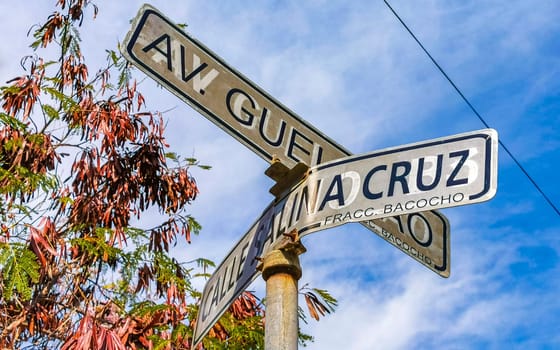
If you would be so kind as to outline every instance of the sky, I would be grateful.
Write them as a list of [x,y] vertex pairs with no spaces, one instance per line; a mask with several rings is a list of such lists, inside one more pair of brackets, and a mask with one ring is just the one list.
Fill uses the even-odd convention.
[[[336,312],[317,322],[311,319],[301,327],[316,338],[308,349],[560,349],[560,218],[505,151],[499,148],[497,195],[488,202],[440,210],[450,220],[450,278],[442,278],[358,224],[348,224],[309,235],[302,240],[308,251],[300,257],[303,273],[300,284],[327,290],[340,301]],[[277,100],[353,153],[362,153],[486,128],[381,1],[191,1],[176,2],[156,0],[150,3],[175,22],[188,24],[187,31]],[[560,21],[560,2],[549,0],[472,1],[392,0],[392,6],[507,147],[556,206],[560,208],[560,186],[555,182],[560,171]],[[212,166],[212,170],[191,169],[201,191],[190,210],[204,228],[190,245],[179,243],[174,254],[185,261],[204,256],[219,263],[274,198],[267,191],[275,183],[263,174],[269,164],[138,70],[136,74],[150,109],[164,111],[171,150]],[[31,53],[27,32],[32,25],[42,22],[51,12],[55,1],[0,2],[0,29],[4,46],[0,53],[0,78],[3,82],[21,74],[20,57]],[[99,12],[94,25],[86,21],[82,33],[84,56],[90,67],[102,67],[106,52],[123,40],[142,1],[97,1]],[[249,287],[262,295],[265,283],[259,278]]]

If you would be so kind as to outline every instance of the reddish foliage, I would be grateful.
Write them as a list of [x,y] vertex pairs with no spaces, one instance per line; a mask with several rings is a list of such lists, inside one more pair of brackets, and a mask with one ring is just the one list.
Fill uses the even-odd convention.
[[37,101],[40,91],[40,85],[45,73],[42,63],[40,61],[39,65],[32,64],[31,68],[31,72],[28,76],[23,76],[10,80],[14,84],[8,89],[4,90],[1,97],[3,101],[2,108],[10,115],[15,116],[19,111],[23,110],[23,118],[24,122],[29,116],[32,108]]
[[238,298],[233,302],[228,311],[232,313],[233,317],[240,320],[245,318],[258,316],[262,311],[262,309],[256,297],[250,292],[244,291],[239,298]]
[[[72,170],[75,175],[70,191],[75,195],[76,199],[72,208],[71,224],[98,227],[114,228],[118,236],[123,228],[128,226],[131,215],[142,211],[155,204],[167,213],[174,213],[195,199],[198,190],[194,181],[185,169],[168,170],[164,153],[165,143],[162,135],[161,120],[157,123],[151,115],[147,126],[139,117],[130,115],[117,104],[109,101],[101,105],[89,103],[85,100],[84,104],[89,105],[90,110],[73,113],[71,123],[83,125],[85,138],[92,140],[101,139],[101,149],[93,148],[82,153],[81,158],[74,163]],[[131,146],[127,152],[120,151],[124,146]],[[166,233],[161,229],[160,234]]]
[[30,245],[31,249],[37,256],[43,270],[47,269],[49,264],[53,262],[54,257],[58,256],[57,245],[57,239],[58,233],[54,225],[51,220],[47,218],[43,218],[40,223],[41,229],[30,227]]
[[43,26],[40,31],[42,34],[41,39],[41,43],[42,47],[46,47],[50,43],[51,43],[55,36],[56,31],[60,29],[64,23],[63,18],[61,14],[56,11],[53,15],[49,16],[48,20]]
[[[116,261],[109,257],[107,247],[126,242],[125,230],[130,226],[131,218],[153,206],[170,218],[148,232],[151,252],[166,252],[179,235],[191,240],[189,223],[182,219],[182,209],[196,197],[198,189],[187,168],[168,168],[164,150],[167,146],[163,134],[163,118],[159,115],[136,111],[144,106],[144,97],[137,92],[135,83],[126,85],[114,96],[103,98],[110,75],[107,68],[96,76],[101,82],[101,95],[94,93],[93,82],[88,81],[88,69],[79,50],[78,39],[72,37],[73,22],[82,21],[87,0],[59,0],[57,4],[65,13],[54,12],[34,34],[44,48],[58,39],[62,53],[57,76],[45,79],[45,69],[40,58],[32,63],[29,74],[9,81],[11,85],[1,91],[2,109],[17,122],[3,124],[0,128],[0,166],[6,175],[0,177],[0,185],[10,209],[27,200],[37,191],[37,182],[30,182],[30,174],[38,178],[51,173],[60,157],[56,150],[70,139],[79,150],[66,185],[48,194],[53,202],[37,225],[26,224],[24,229],[18,229],[17,224],[1,226],[1,243],[6,244],[26,230],[25,247],[36,256],[39,267],[39,281],[32,289],[31,299],[3,300],[0,287],[0,326],[0,348],[13,347],[21,337],[32,337],[39,332],[52,338],[65,340],[65,348],[93,348],[120,349],[125,342],[121,338],[131,338],[130,344],[145,343],[156,325],[176,325],[187,316],[182,309],[186,298],[185,289],[159,278],[162,269],[153,261],[138,271],[138,289],[146,293],[155,284],[157,294],[166,298],[169,310],[125,322],[127,316],[113,312],[113,321],[89,310],[89,305],[100,303],[99,293],[107,292],[96,281],[105,266],[115,267]],[[44,111],[42,125],[31,117],[34,106],[38,106],[40,94],[47,86],[51,99],[60,103],[56,110],[53,106],[48,114]],[[48,131],[48,125],[66,123],[69,132],[56,139]],[[176,278],[185,280],[184,268],[174,261]],[[129,325],[138,337],[127,336],[123,324]],[[108,233],[106,240],[99,243],[98,229]],[[76,316],[88,309],[74,329]],[[4,202],[0,202],[0,215],[4,215]],[[60,120],[52,116],[53,111],[61,114]],[[42,129],[31,133],[29,126]],[[10,214],[12,220],[19,214]]]
[[[88,0],[58,0],[57,5],[63,11],[52,14],[36,32],[36,46],[60,45],[60,57],[57,75],[45,78],[45,68],[39,58],[31,65],[30,74],[13,79],[10,86],[0,91],[4,118],[15,122],[0,125],[0,168],[6,176],[1,176],[0,218],[8,218],[0,227],[0,248],[12,244],[30,257],[36,275],[23,275],[18,282],[28,286],[26,297],[14,286],[12,299],[4,298],[2,281],[4,270],[0,270],[0,348],[13,348],[23,344],[61,345],[63,349],[105,349],[110,350],[152,348],[156,338],[170,340],[164,349],[189,349],[191,333],[175,331],[183,326],[193,327],[196,307],[187,303],[188,297],[199,297],[188,281],[190,271],[168,255],[171,246],[181,237],[190,242],[191,228],[189,220],[185,219],[185,207],[198,195],[198,187],[186,167],[168,167],[162,115],[141,111],[145,102],[134,82],[126,83],[117,92],[110,87],[108,68],[91,78],[73,33],[75,22],[82,22]],[[137,235],[145,245],[137,250],[138,256],[128,255],[124,248],[132,221],[150,208],[156,208],[163,217],[160,224]],[[229,314],[235,321],[262,315],[262,309],[254,295],[246,292],[229,308]],[[57,174],[56,165],[68,145],[75,155],[69,176],[59,184],[42,187],[29,179],[46,179]],[[109,287],[99,278],[109,270],[131,279],[115,283],[116,287]],[[133,296],[157,299],[160,303],[141,312],[130,311],[139,301]],[[223,341],[229,337],[226,327],[218,322],[209,335]],[[30,199],[51,201],[35,214]],[[50,105],[41,104],[40,95],[48,91]],[[35,105],[42,107],[42,119],[33,117]],[[30,215],[17,210],[22,207],[31,208]],[[105,91],[112,91],[116,94],[106,99]],[[118,269],[130,269],[128,276]]]
[[127,350],[120,336],[118,335],[117,330],[105,325],[99,323],[95,316],[88,312],[81,320],[75,333],[70,336],[61,347],[61,350]]
[[31,193],[37,188],[27,181],[28,173],[39,174],[46,174],[48,170],[53,170],[55,166],[55,161],[60,158],[56,153],[50,135],[42,133],[37,134],[33,133],[26,133],[6,125],[0,129],[0,167],[11,175],[9,176],[0,176],[0,188],[5,189],[9,189],[11,183],[26,183],[29,187],[26,193]]
[[329,306],[322,303],[320,299],[312,292],[309,291],[304,293],[304,297],[310,314],[312,318],[314,318],[317,322],[321,316],[325,316],[325,314],[331,313],[331,309],[329,309]]
[[81,57],[77,58],[74,56],[68,56],[64,61],[61,67],[61,86],[72,86],[74,90],[77,94],[81,94],[85,86],[84,82],[88,79],[88,73],[87,66],[81,61]]

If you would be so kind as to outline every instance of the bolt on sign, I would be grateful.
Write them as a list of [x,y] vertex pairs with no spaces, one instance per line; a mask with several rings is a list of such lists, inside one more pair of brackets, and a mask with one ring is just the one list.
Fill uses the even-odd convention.
[[[427,207],[434,209],[477,203],[491,199],[496,194],[497,180],[497,133],[492,128],[353,156],[318,165],[310,169],[308,176],[283,197],[269,206],[240,241],[235,246],[208,281],[203,291],[198,317],[193,337],[194,344],[198,343],[229,306],[258,275],[255,257],[264,256],[285,233],[296,229],[301,237],[324,229],[367,218],[382,218],[376,228],[391,243],[425,265],[442,273],[448,272],[449,250],[449,241],[437,234],[446,231],[447,219],[441,215],[438,220],[427,219],[422,211]],[[404,215],[394,217],[395,211]]]
[[[123,55],[132,63],[222,129],[268,162],[272,162],[275,156],[287,167],[292,168],[298,163],[303,163],[310,167],[324,162],[348,156],[352,154],[277,101],[248,79],[229,66],[219,57],[195,39],[184,32],[150,5],[144,5],[134,20],[131,29],[124,40]],[[407,227],[402,224],[396,226],[376,220],[372,222],[365,217],[361,224],[418,261],[417,252],[426,248],[412,239],[407,245],[394,244],[396,237],[404,231],[390,231],[399,227]],[[439,235],[449,241],[449,224],[442,214],[430,211],[422,213],[423,223],[432,222],[431,230],[426,231],[429,226],[416,224],[416,231],[424,229],[423,235],[428,235],[434,230],[445,229]],[[446,263],[447,269],[441,269],[442,265],[424,264],[443,277],[449,276],[448,263]],[[408,223],[408,217],[401,217],[397,222]]]

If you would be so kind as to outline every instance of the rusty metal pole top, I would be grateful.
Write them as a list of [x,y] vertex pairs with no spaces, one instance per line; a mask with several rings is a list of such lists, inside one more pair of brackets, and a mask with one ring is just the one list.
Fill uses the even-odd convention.
[[265,256],[262,269],[262,278],[266,281],[273,275],[277,273],[283,273],[288,274],[298,281],[301,278],[302,272],[297,253],[291,250],[273,250]]

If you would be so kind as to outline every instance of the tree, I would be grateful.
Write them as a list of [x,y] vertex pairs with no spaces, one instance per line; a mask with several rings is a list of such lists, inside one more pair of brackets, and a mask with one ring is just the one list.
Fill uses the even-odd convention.
[[[79,28],[90,12],[94,18],[99,9],[89,0],[57,0],[57,11],[51,14],[43,25],[34,28],[32,47],[36,53],[21,60],[26,73],[9,81],[0,90],[0,208],[0,348],[123,349],[189,349],[200,293],[190,284],[193,278],[208,276],[207,271],[214,264],[203,257],[183,264],[170,255],[170,247],[181,239],[190,242],[191,235],[200,233],[200,225],[187,213],[187,207],[196,198],[198,188],[188,169],[201,166],[196,159],[185,159],[167,150],[162,115],[145,110],[144,96],[138,91],[127,64],[116,51],[107,50],[107,65],[92,75],[80,50]],[[264,315],[261,301],[246,291],[231,307],[205,340],[202,348],[262,348]],[[313,318],[330,311],[337,302],[324,291],[307,289],[304,294]],[[152,228],[137,228],[132,224],[149,211],[156,211],[163,220]],[[48,47],[58,55],[52,61],[41,57],[37,53]],[[311,338],[301,335],[302,343]]]

